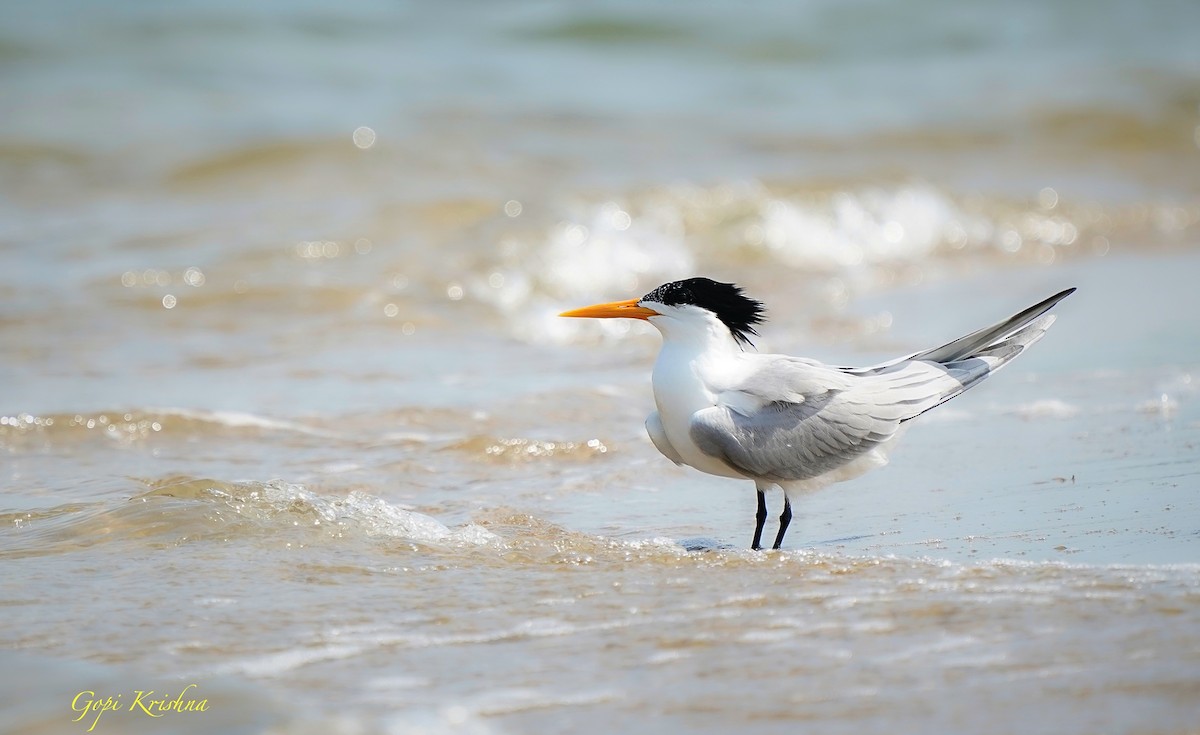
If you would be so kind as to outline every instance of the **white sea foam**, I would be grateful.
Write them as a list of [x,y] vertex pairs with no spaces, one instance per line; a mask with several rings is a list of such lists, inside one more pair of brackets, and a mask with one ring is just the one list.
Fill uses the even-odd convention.
[[164,416],[171,416],[197,422],[215,424],[231,428],[247,428],[296,433],[328,438],[339,437],[336,433],[297,422],[258,415],[246,412],[223,410],[208,410],[167,407],[147,409],[147,413]]
[[1072,418],[1080,413],[1079,407],[1057,399],[1044,399],[1020,405],[1013,409],[1016,414],[1022,418],[1029,420],[1034,419],[1061,419]]
[[466,707],[481,716],[492,716],[512,714],[534,710],[571,706],[581,706],[601,704],[621,699],[620,693],[610,690],[601,690],[559,693],[546,689],[522,688],[505,688],[486,691],[476,697],[474,701]]
[[[461,705],[451,704],[432,710],[401,713],[388,718],[383,723],[382,732],[388,735],[494,735],[502,732],[495,723],[484,720],[480,715]],[[360,730],[346,731],[358,735]]]
[[503,268],[480,273],[470,293],[505,313],[514,332],[529,339],[567,341],[586,335],[621,338],[632,326],[624,320],[566,320],[554,318],[562,309],[602,300],[640,296],[660,283],[702,272],[717,272],[761,260],[803,275],[834,275],[858,284],[889,283],[896,268],[922,269],[935,260],[985,256],[1022,259],[1042,263],[1054,262],[1062,250],[1074,247],[1087,222],[1058,205],[1050,211],[1034,203],[967,202],[925,182],[914,181],[891,186],[781,193],[754,182],[705,187],[685,186],[662,187],[632,195],[630,204],[607,202],[573,205],[563,220],[521,241],[506,241],[507,262]]
[[482,527],[472,524],[453,530],[433,517],[407,509],[378,497],[359,491],[354,491],[345,496],[328,496],[315,493],[302,485],[274,480],[263,483],[251,482],[211,489],[210,493],[226,501],[241,515],[266,520],[275,518],[284,513],[314,516],[314,525],[328,524],[340,529],[361,529],[367,536],[400,538],[419,543],[441,543],[481,545],[494,542],[499,538]]
[[614,201],[597,205],[578,205],[566,220],[553,225],[539,242],[525,244],[521,265],[489,279],[489,288],[478,288],[473,291],[509,314],[514,331],[525,337],[566,341],[585,331],[598,331],[608,336],[621,336],[629,331],[629,324],[621,320],[604,320],[593,323],[556,319],[556,314],[568,306],[614,297],[620,294],[640,295],[659,283],[691,275],[695,268],[695,257],[686,242],[682,210],[668,203],[647,207],[635,217]]
[[1162,418],[1169,418],[1175,415],[1179,409],[1179,402],[1167,393],[1162,393],[1158,398],[1140,403],[1137,407],[1139,412],[1150,415],[1156,415]]
[[214,673],[225,674],[239,674],[247,676],[267,678],[280,675],[313,663],[342,659],[358,655],[363,652],[362,646],[346,645],[328,645],[312,648],[296,648],[232,662],[215,670]]
[[926,185],[910,184],[896,190],[870,189],[859,193],[840,192],[827,202],[812,202],[771,199],[758,211],[761,231],[752,231],[751,242],[774,254],[782,263],[794,267],[822,270],[925,258],[957,234],[954,224],[961,230],[964,216],[945,195]]

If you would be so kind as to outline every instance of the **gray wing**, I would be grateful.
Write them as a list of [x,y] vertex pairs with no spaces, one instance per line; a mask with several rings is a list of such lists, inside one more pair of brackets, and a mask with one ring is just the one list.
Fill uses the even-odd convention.
[[719,393],[717,406],[695,412],[690,423],[690,437],[702,452],[721,460],[750,477],[776,482],[809,480],[841,467],[890,439],[904,422],[965,389],[965,384],[976,379],[967,368],[950,368],[931,362],[907,362],[870,375],[855,375],[836,368],[793,358],[763,355],[759,365],[748,377]]
[[684,462],[678,452],[668,440],[658,412],[656,411],[648,416],[645,425],[648,434],[659,452],[679,466]]
[[837,368],[802,359],[776,355],[753,356],[757,363],[743,379],[719,392],[716,406],[694,413],[690,425],[690,436],[703,453],[719,458],[748,476],[778,482],[809,480],[845,465],[894,436],[901,424],[958,395],[1008,363],[1041,338],[1055,320],[1047,311],[1074,291],[1073,287],[1061,292],[1009,318],[936,348],[868,368]]

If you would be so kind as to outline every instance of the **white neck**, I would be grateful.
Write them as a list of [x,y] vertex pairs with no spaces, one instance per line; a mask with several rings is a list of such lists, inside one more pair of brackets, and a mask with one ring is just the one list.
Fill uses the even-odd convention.
[[[663,343],[653,371],[653,386],[662,411],[665,395],[675,395],[677,404],[684,403],[692,411],[712,405],[714,395],[710,389],[714,382],[735,367],[744,350],[726,326],[712,312],[692,306],[658,308],[660,315],[651,317],[650,322],[662,333]],[[688,395],[687,399],[681,401],[682,395]]]
[[692,306],[665,307],[654,305],[661,314],[648,319],[663,335],[663,345],[661,355],[669,351],[675,354],[676,359],[690,360],[702,357],[707,360],[718,360],[743,352],[743,346],[738,342],[725,324],[710,311]]
[[716,405],[723,385],[728,385],[730,376],[737,374],[742,367],[743,349],[725,325],[710,312],[693,306],[670,307],[662,308],[656,304],[652,307],[661,314],[650,318],[650,322],[662,333],[663,343],[653,369],[652,385],[660,422],[667,439],[687,464],[708,473],[740,477],[718,460],[704,455],[690,438],[690,420],[694,413]]

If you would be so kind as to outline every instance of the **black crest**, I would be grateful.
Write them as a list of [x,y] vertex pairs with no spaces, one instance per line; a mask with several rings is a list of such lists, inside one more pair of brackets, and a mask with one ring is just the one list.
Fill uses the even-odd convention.
[[764,322],[764,309],[761,303],[744,295],[742,289],[732,283],[721,283],[707,278],[698,277],[663,284],[644,296],[641,300],[672,306],[688,304],[712,311],[728,328],[736,340],[749,345],[751,335],[757,335],[754,325]]

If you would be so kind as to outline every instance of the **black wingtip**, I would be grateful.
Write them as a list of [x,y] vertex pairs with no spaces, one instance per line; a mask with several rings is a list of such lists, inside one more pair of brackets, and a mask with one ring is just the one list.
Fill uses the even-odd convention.
[[1074,293],[1077,289],[1077,287],[1070,287],[1059,292],[1042,302],[1037,306],[1046,306],[1046,309],[1050,307]]

